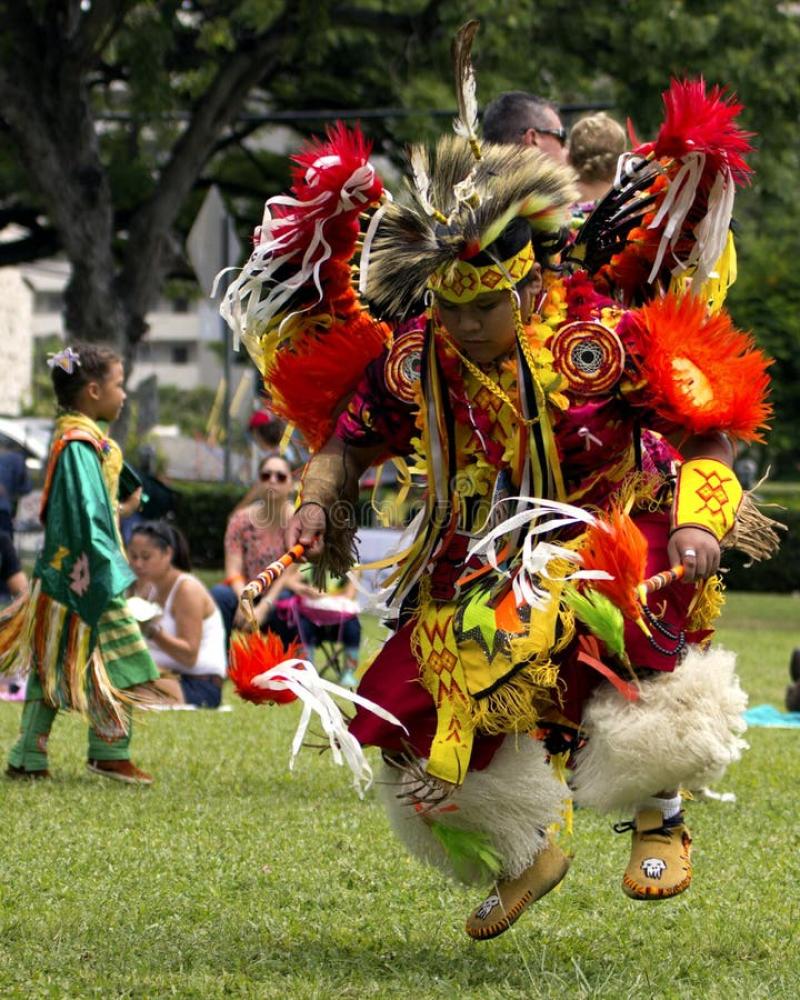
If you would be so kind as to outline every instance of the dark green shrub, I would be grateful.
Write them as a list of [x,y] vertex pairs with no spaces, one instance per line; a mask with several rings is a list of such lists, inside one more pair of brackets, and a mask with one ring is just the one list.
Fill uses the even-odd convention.
[[175,522],[186,536],[189,544],[193,565],[197,567],[222,567],[224,563],[224,537],[227,521],[233,509],[245,493],[243,485],[219,482],[212,483],[183,481],[172,485],[177,494]]
[[723,566],[730,569],[724,576],[727,589],[731,590],[775,592],[780,593],[800,591],[800,510],[775,510],[766,507],[764,511],[769,516],[787,525],[788,530],[781,533],[781,544],[779,552],[766,562],[756,562],[747,568],[747,559],[737,552],[726,553],[723,557]]

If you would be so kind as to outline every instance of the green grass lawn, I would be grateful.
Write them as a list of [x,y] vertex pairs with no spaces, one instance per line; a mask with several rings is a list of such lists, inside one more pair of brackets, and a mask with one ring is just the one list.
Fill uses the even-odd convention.
[[[661,903],[634,903],[619,890],[629,839],[612,834],[608,820],[580,810],[575,816],[574,864],[562,887],[531,909],[509,933],[492,942],[472,944],[462,932],[463,919],[480,897],[409,860],[393,839],[374,797],[358,801],[344,772],[307,750],[291,775],[286,767],[298,710],[234,704],[233,713],[163,713],[136,719],[134,759],[158,777],[150,790],[113,785],[84,772],[85,728],[77,717],[59,717],[51,742],[52,782],[32,785],[0,781],[3,850],[0,871],[0,998],[108,998],[474,998],[793,998],[800,995],[800,961],[795,950],[800,929],[800,838],[798,827],[800,731],[751,730],[751,749],[719,787],[737,793],[736,804],[696,803],[688,806],[695,843],[695,882],[687,895]],[[721,643],[739,652],[742,678],[753,702],[782,703],[789,653],[800,641],[800,598],[731,594],[720,631]],[[15,736],[20,706],[0,702],[0,746],[9,747]]]

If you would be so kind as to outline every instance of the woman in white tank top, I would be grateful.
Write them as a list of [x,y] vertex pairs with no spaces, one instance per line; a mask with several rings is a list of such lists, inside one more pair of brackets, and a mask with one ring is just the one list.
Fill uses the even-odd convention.
[[222,685],[226,672],[225,632],[220,612],[203,583],[189,572],[188,546],[182,534],[170,524],[162,522],[144,522],[133,529],[128,548],[129,561],[137,577],[136,594],[161,606],[162,614],[155,622],[143,628],[152,656],[163,676],[155,685],[176,702],[214,708],[220,705]]

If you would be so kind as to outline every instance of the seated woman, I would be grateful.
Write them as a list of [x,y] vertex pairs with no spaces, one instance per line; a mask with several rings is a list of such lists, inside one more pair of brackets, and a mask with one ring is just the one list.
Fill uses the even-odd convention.
[[[286,549],[284,529],[293,512],[290,496],[293,489],[292,471],[288,460],[276,453],[263,458],[260,466],[258,489],[253,502],[236,509],[229,519],[224,540],[225,564],[225,582],[212,587],[211,594],[222,614],[227,638],[233,628],[243,625],[242,613],[238,608],[239,597],[246,583],[254,578],[269,564],[283,555]],[[311,594],[313,590],[301,581],[297,567],[291,567],[259,600],[254,610],[261,630],[270,629],[278,634],[285,644],[297,637],[296,627],[275,605],[279,598],[287,598],[304,593]]]
[[164,521],[140,523],[134,527],[128,549],[129,561],[138,578],[135,588],[137,596],[156,603],[163,609],[162,615],[142,627],[153,658],[162,675],[154,685],[176,703],[212,708],[219,708],[226,669],[225,633],[221,613],[203,583],[190,573],[188,545],[179,530]]
[[324,641],[342,644],[344,657],[338,682],[346,687],[355,688],[358,683],[356,673],[358,667],[361,636],[361,626],[358,615],[359,611],[356,601],[357,589],[354,581],[345,578],[338,578],[322,592],[312,589],[312,593],[299,596],[295,611],[299,636],[309,659],[314,661],[314,650]]

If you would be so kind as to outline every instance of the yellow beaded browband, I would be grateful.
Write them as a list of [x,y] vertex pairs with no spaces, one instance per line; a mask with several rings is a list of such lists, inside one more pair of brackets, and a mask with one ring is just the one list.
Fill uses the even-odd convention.
[[530,271],[535,261],[535,254],[530,241],[515,254],[501,262],[491,262],[482,266],[475,266],[467,260],[457,260],[444,269],[433,274],[429,279],[428,286],[441,298],[448,302],[459,304],[467,302],[484,293],[514,288]]

